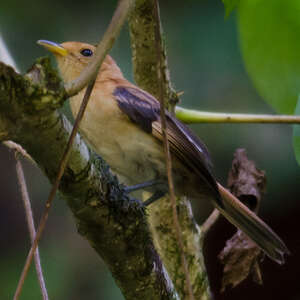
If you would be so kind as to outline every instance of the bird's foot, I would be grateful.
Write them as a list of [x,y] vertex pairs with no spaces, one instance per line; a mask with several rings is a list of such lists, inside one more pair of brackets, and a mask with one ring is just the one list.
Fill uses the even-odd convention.
[[130,186],[126,186],[125,189],[126,192],[129,193],[139,190],[143,189],[157,185],[162,184],[162,182],[158,180],[152,180],[144,182],[134,185]]
[[163,191],[157,190],[159,191],[154,192],[148,199],[143,202],[144,206],[146,206],[146,207],[163,197],[166,193],[167,192]]
[[[158,180],[150,180],[152,181],[147,181],[142,183],[130,186],[125,187],[125,191],[128,193],[154,186],[163,184],[163,182]],[[161,190],[157,190],[146,200],[143,202],[144,206],[147,206],[153,203],[157,200],[163,197],[166,193],[166,191]]]

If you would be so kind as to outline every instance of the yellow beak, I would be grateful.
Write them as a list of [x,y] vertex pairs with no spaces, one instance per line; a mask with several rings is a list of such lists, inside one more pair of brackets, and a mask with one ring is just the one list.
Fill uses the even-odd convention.
[[68,55],[68,51],[61,45],[54,42],[53,42],[46,40],[38,40],[37,43],[38,44],[46,48],[46,49],[54,54],[62,56],[64,56]]

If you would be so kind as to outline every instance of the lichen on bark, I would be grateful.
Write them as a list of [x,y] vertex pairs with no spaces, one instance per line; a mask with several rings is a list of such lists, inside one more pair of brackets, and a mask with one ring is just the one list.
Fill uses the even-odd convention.
[[[154,10],[154,0],[137,0],[129,19],[130,36],[131,40],[133,68],[135,80],[140,87],[158,98],[159,97],[158,80],[158,58],[155,37],[156,22]],[[173,233],[174,228],[171,205],[168,196],[154,204],[149,208],[149,221],[154,238],[155,244],[172,279],[179,294],[181,299],[187,297],[184,287],[185,285],[185,276],[180,263],[180,253],[175,236]],[[210,299],[211,297],[202,251],[200,244],[200,237],[201,233],[198,226],[195,222],[192,214],[190,210],[190,204],[187,199],[183,198],[178,201],[177,207],[183,212],[179,215],[181,227],[185,241],[185,247],[184,251],[187,258],[193,291],[195,299]],[[167,102],[165,106],[172,110],[175,104],[178,100],[178,96],[172,86],[168,67],[166,50],[163,44],[159,52],[162,57],[163,65],[164,98]],[[160,33],[162,36],[162,28],[160,23]]]
[[[145,209],[140,201],[129,198],[124,189],[115,176],[111,174],[108,165],[99,157],[89,150],[78,134],[71,149],[69,161],[60,185],[60,193],[66,200],[73,213],[79,233],[85,238],[103,259],[107,265],[126,299],[177,299],[177,295],[165,269],[153,245],[145,214]],[[51,66],[48,59],[40,59],[27,74],[23,76],[15,73],[13,69],[0,62],[0,132],[6,132],[5,138],[13,140],[23,146],[52,182],[56,176],[59,163],[68,140],[72,128],[66,117],[57,110],[65,101],[66,95],[61,81]]]
[[[158,99],[159,95],[158,90],[159,83],[157,77],[157,54],[155,46],[155,37],[156,23],[154,11],[154,0],[136,0],[134,8],[129,17],[129,22],[132,56],[134,76],[135,80],[141,88],[147,91]],[[178,102],[178,96],[173,87],[171,81],[167,62],[167,58],[164,44],[160,51],[162,58],[164,71],[163,73],[164,91],[164,99],[167,99],[166,104],[170,109]],[[162,27],[160,24],[160,32],[162,36]]]

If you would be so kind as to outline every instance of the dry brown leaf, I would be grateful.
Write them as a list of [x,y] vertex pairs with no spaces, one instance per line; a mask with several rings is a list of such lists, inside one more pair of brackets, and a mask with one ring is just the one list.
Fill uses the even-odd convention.
[[265,172],[256,168],[254,161],[249,161],[245,149],[237,149],[234,155],[231,169],[228,176],[228,181],[227,185],[231,192],[252,210],[257,213],[262,196],[264,194],[266,187],[266,181]]
[[[252,240],[251,240],[242,232],[239,230],[231,239],[226,242],[226,246],[221,252],[218,257],[221,262],[224,266],[221,291],[223,293],[228,286],[234,287],[246,279],[251,273],[253,276],[253,280],[262,285],[262,278],[258,262],[259,259],[262,255],[261,251]],[[251,209],[257,213],[262,196],[265,190],[266,183],[265,174],[264,172],[256,168],[254,162],[248,160],[245,149],[238,149],[235,153],[231,171],[230,171],[228,179],[228,185],[232,193]]]
[[257,260],[261,254],[260,250],[252,240],[251,240],[242,232],[239,229],[236,234],[229,240],[227,242],[225,247],[219,255],[218,257],[224,265],[221,292],[224,292],[226,288],[230,286],[233,288],[244,280],[248,277],[250,273],[254,272],[255,276],[255,281],[261,284],[262,282],[260,271],[256,271],[260,269],[259,268]]

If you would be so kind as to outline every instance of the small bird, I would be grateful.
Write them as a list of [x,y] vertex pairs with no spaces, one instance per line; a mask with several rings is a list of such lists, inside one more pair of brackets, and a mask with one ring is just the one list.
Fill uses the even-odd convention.
[[[162,127],[160,117],[160,104],[153,96],[137,87],[125,79],[120,69],[112,58],[107,54],[100,68],[86,111],[79,128],[80,132],[93,150],[106,160],[115,174],[128,186],[143,187],[153,193],[147,204],[161,197],[168,192],[165,157],[163,146]],[[185,195],[192,199],[209,198],[213,204],[230,222],[243,231],[273,260],[280,264],[284,264],[284,254],[290,253],[282,240],[257,216],[217,182],[213,174],[211,159],[206,147],[200,139],[187,127],[166,111],[167,127],[167,136],[172,157],[175,194],[179,196]],[[89,44],[80,42],[67,42],[59,44],[45,40],[40,40],[37,42],[55,55],[62,78],[66,83],[76,79],[91,60],[95,51],[95,47]],[[70,99],[70,104],[73,115],[76,117],[80,107],[85,89]]]

